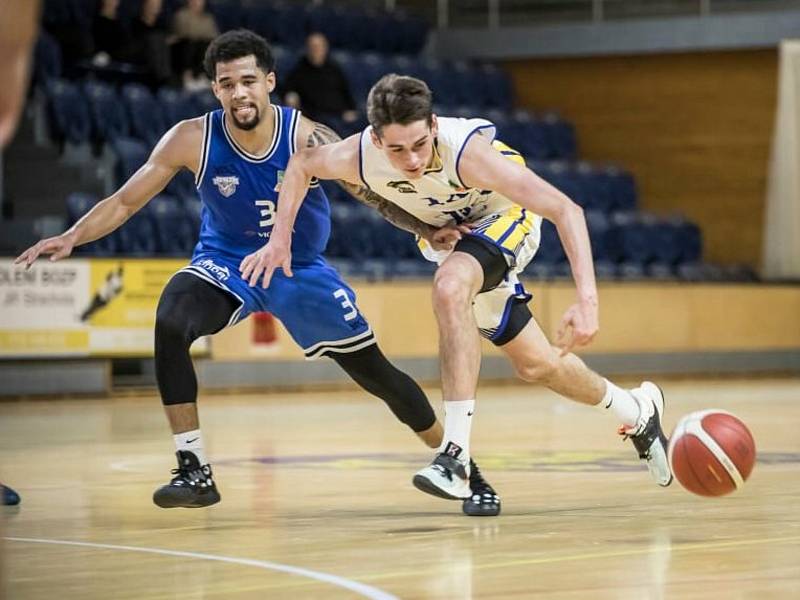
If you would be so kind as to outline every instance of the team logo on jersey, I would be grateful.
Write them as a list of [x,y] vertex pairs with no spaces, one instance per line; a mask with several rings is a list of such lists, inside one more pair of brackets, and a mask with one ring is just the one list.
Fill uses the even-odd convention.
[[285,172],[283,170],[279,170],[277,173],[277,182],[275,186],[274,187],[274,191],[276,192],[280,192],[280,189],[283,182]]
[[396,190],[401,193],[417,193],[417,192],[413,184],[412,184],[407,180],[401,180],[399,181],[392,181],[386,184],[387,186]]
[[218,189],[221,195],[227,198],[234,194],[239,184],[239,178],[235,176],[218,176],[213,178],[212,182]]
[[458,192],[463,192],[467,191],[467,188],[451,180],[449,180],[449,184],[452,188]]

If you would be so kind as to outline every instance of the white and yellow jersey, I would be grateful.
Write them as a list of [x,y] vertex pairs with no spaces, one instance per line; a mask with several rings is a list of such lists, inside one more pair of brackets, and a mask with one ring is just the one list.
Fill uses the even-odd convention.
[[[496,128],[489,120],[439,117],[432,164],[420,178],[412,180],[405,178],[402,172],[394,168],[383,152],[374,145],[371,139],[371,127],[367,127],[361,134],[359,160],[360,175],[363,182],[371,190],[396,204],[422,221],[437,227],[453,224],[470,223],[476,234],[487,238],[500,247],[513,269],[521,270],[530,260],[539,245],[541,218],[494,191],[466,187],[459,174],[459,160],[466,144],[472,135],[483,135],[499,151],[509,159],[524,165],[524,160],[520,154],[495,138]],[[434,252],[423,239],[419,241],[420,248],[425,257],[440,264],[450,252]]]

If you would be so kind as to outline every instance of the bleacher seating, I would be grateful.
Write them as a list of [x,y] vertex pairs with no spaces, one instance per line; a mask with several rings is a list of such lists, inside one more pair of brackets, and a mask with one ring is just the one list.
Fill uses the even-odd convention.
[[[392,14],[320,3],[309,6],[283,1],[210,0],[208,4],[222,31],[242,26],[255,30],[273,42],[279,84],[301,55],[303,41],[308,31],[322,31],[330,39],[333,56],[347,76],[361,112],[356,123],[329,123],[344,136],[365,127],[364,105],[369,88],[384,74],[394,72],[424,78],[434,92],[435,112],[444,116],[485,117],[496,123],[499,138],[523,154],[536,173],[569,196],[585,210],[597,275],[600,279],[641,279],[701,281],[731,279],[746,281],[755,278],[751,270],[739,266],[725,269],[702,263],[702,236],[698,227],[680,217],[658,218],[639,211],[638,191],[632,174],[616,166],[580,162],[577,136],[573,125],[556,113],[514,110],[512,84],[507,74],[495,64],[464,61],[443,61],[417,56],[426,39],[426,25],[399,12]],[[153,90],[124,78],[105,82],[91,75],[76,81],[63,80],[59,46],[45,33],[37,43],[34,85],[44,93],[51,136],[59,143],[93,143],[96,153],[109,148],[116,157],[115,178],[119,186],[143,164],[156,141],[173,124],[220,107],[211,91],[191,92],[168,88]],[[358,275],[372,279],[418,277],[431,274],[436,266],[422,259],[412,236],[386,223],[377,212],[356,202],[334,183],[322,183],[332,203],[332,234],[326,253],[345,276]],[[191,173],[183,170],[171,181],[165,191],[115,233],[78,251],[95,255],[189,255],[196,241],[202,210]],[[544,222],[538,254],[524,274],[541,279],[570,277],[570,267],[553,224]],[[89,28],[94,3],[80,0],[45,0],[44,18],[46,27]],[[71,225],[99,199],[76,193],[67,198],[67,220]],[[122,0],[121,18],[134,19],[139,0]],[[165,19],[181,5],[181,0],[164,0]]]

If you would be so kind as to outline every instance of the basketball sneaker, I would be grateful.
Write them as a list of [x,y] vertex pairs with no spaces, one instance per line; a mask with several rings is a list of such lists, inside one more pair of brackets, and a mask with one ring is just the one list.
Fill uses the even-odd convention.
[[467,516],[498,516],[501,510],[501,506],[500,499],[493,488],[483,477],[476,463],[470,458],[470,466],[469,485],[472,495],[463,501],[462,510]]
[[637,401],[640,408],[640,415],[637,423],[630,427],[624,426],[620,427],[619,432],[624,440],[631,439],[640,459],[645,460],[651,476],[658,485],[665,487],[671,484],[673,478],[669,464],[667,452],[668,440],[663,431],[661,424],[661,419],[664,409],[664,395],[660,388],[652,382],[645,381],[638,387],[629,391]]
[[178,468],[171,471],[174,476],[170,483],[159,488],[153,493],[153,502],[160,507],[165,508],[181,507],[188,508],[196,508],[210,506],[220,501],[220,495],[213,480],[210,464],[202,465],[192,451],[178,451],[176,454],[178,462]]
[[19,495],[11,488],[0,483],[0,491],[2,494],[2,504],[7,506],[18,505],[21,500]]
[[413,485],[423,492],[446,499],[467,499],[473,496],[469,483],[469,475],[464,464],[455,457],[446,453],[438,453],[430,465],[417,472],[413,479]]

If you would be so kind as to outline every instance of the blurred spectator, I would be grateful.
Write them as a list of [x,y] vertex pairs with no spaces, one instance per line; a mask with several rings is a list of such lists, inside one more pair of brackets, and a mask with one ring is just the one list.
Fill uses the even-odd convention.
[[173,33],[176,39],[173,53],[175,70],[182,78],[184,85],[187,89],[204,89],[208,86],[208,82],[203,73],[203,59],[208,43],[220,33],[214,17],[206,11],[205,0],[187,0],[186,6],[176,12],[173,23]]
[[98,11],[95,17],[92,29],[94,41],[94,54],[93,62],[98,65],[105,66],[112,60],[122,62],[131,62],[132,39],[129,31],[121,20],[119,14],[119,0],[101,0]]
[[170,49],[169,44],[170,33],[162,18],[163,0],[143,0],[140,13],[132,23],[131,30],[133,38],[138,42],[132,53],[133,62],[145,68],[148,83],[156,87],[160,86],[168,82],[172,75]]
[[327,39],[322,33],[310,33],[306,40],[306,54],[289,74],[285,82],[285,101],[287,105],[299,108],[311,119],[329,123],[337,119],[341,119],[349,123],[357,119],[356,106],[346,78],[338,64],[329,57],[329,47]]

